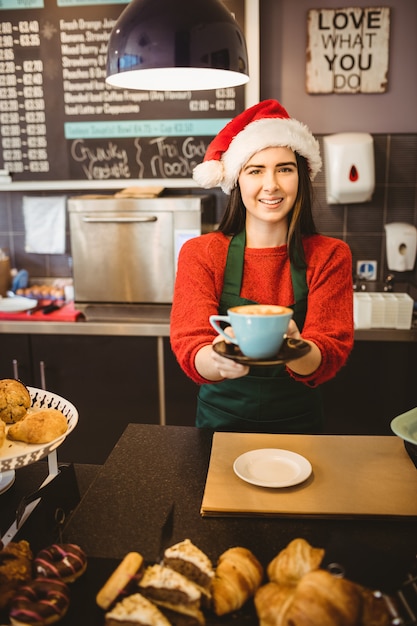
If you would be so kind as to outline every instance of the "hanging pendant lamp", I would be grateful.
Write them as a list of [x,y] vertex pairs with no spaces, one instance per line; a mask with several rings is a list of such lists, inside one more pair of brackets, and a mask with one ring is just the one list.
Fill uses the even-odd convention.
[[248,61],[245,38],[237,22],[221,0],[132,0],[120,16],[110,35],[107,57],[107,83],[116,87],[141,90],[163,90],[176,91],[203,90],[240,85],[248,82]]

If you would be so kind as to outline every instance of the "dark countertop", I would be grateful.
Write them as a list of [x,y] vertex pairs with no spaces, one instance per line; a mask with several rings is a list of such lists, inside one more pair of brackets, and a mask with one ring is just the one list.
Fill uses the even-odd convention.
[[[211,448],[211,432],[188,427],[130,424],[109,456],[105,464],[99,468],[75,467],[77,479],[80,485],[81,501],[64,529],[63,540],[80,544],[88,554],[89,565],[86,574],[73,585],[71,610],[61,625],[99,626],[103,624],[103,615],[95,605],[94,596],[115,566],[128,551],[138,550],[149,563],[157,560],[160,552],[160,530],[173,502],[175,506],[173,533],[170,544],[188,537],[216,562],[219,555],[230,546],[241,545],[252,550],[264,566],[295,537],[303,537],[313,545],[323,547],[326,552],[323,566],[333,562],[342,564],[348,577],[360,583],[389,593],[398,588],[414,561],[417,550],[417,519],[363,519],[230,517],[202,518],[200,511]],[[257,624],[250,606],[238,615],[220,620],[209,618],[207,624]],[[40,462],[16,472],[25,472],[27,484],[39,473]],[[7,491],[2,497],[1,507],[9,496]],[[25,533],[25,523],[20,534]]]
[[376,587],[387,586],[395,582],[396,575],[417,552],[417,520],[352,519],[264,518],[254,517],[202,518],[200,512],[211,447],[211,432],[191,427],[162,426],[130,424],[127,428],[90,487],[65,531],[68,541],[82,542],[89,555],[120,559],[130,550],[139,550],[147,560],[157,559],[159,547],[159,532],[172,502],[176,503],[172,543],[189,537],[215,561],[222,551],[233,545],[243,545],[252,550],[264,564],[295,537],[302,536],[313,544],[326,548],[327,560],[343,563],[350,575],[364,584]]

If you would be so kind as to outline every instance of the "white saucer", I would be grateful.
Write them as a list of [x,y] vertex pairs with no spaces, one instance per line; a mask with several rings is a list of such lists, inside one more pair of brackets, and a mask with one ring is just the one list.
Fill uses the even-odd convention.
[[304,457],[296,453],[287,450],[266,448],[249,451],[239,456],[235,461],[233,467],[234,471],[238,477],[247,482],[258,486],[274,488],[278,488],[287,487],[299,484],[308,478],[312,471],[312,467],[309,461]]
[[417,407],[397,416],[397,417],[392,420],[390,425],[393,432],[398,436],[404,440],[416,445],[417,443]]

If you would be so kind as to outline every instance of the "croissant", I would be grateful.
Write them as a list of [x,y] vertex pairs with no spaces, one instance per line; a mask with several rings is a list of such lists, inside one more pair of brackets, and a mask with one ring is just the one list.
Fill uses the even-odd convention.
[[259,626],[279,626],[283,623],[283,619],[295,593],[295,587],[292,585],[283,585],[273,582],[269,582],[258,589],[255,594],[254,602],[259,622]]
[[362,598],[359,588],[352,582],[343,578],[337,578],[325,570],[316,570],[307,574],[299,581],[292,601],[286,613],[282,626],[356,626],[361,623],[362,607]]
[[295,539],[271,561],[267,568],[270,581],[256,591],[254,602],[260,626],[388,626],[392,623],[389,611],[383,598],[366,588],[347,579],[335,577],[327,571],[319,568],[325,550],[311,547],[304,539]]
[[22,441],[27,443],[36,444],[48,443],[64,434],[68,428],[68,424],[66,418],[59,410],[51,408],[46,408],[27,413],[21,420],[10,426],[7,436],[10,439],[16,441]]
[[363,602],[362,613],[362,619],[361,626],[390,626],[392,623],[392,619],[387,605],[384,599],[380,593],[376,593],[371,590],[359,585],[357,585],[361,593]]
[[234,547],[227,550],[219,557],[212,583],[212,606],[216,615],[220,616],[240,609],[246,602],[249,598],[253,596],[262,583],[264,571],[260,563],[250,550],[242,547]]
[[307,541],[301,538],[297,538],[292,541],[271,561],[267,567],[267,572],[269,580],[284,584],[296,584],[308,572],[318,569],[325,553],[324,549],[312,547]]

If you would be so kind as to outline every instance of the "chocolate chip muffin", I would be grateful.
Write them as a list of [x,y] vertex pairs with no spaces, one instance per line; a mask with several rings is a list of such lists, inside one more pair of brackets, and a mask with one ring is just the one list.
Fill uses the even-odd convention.
[[25,416],[28,408],[31,406],[31,398],[28,390],[24,384],[15,379],[0,379],[0,418],[7,424],[11,424],[15,423]]

